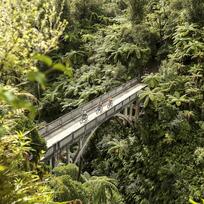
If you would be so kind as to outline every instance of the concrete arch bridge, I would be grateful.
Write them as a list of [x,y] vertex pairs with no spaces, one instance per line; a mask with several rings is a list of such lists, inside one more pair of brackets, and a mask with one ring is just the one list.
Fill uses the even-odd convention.
[[[139,83],[137,79],[134,79],[122,85],[103,95],[72,111],[45,125],[43,128],[39,129],[39,133],[44,137],[47,144],[47,151],[45,155],[42,159],[52,167],[56,166],[62,154],[66,156],[66,163],[72,162],[70,148],[72,145],[77,143],[78,145],[77,153],[75,155],[75,162],[79,160],[81,153],[85,147],[89,139],[91,134],[103,123],[109,119],[114,116],[121,118],[130,122],[137,118],[139,111],[138,97],[137,96],[138,92],[143,89],[146,85]],[[82,110],[86,110],[88,118],[86,122],[81,121],[82,114]],[[102,111],[96,114],[96,109],[100,101],[102,101],[103,105]],[[112,105],[108,107],[108,98],[110,95],[112,98]]]

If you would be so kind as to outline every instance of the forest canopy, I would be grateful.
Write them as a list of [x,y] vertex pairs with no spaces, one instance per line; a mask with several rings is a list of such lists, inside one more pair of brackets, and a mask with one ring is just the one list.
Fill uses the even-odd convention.
[[[40,0],[1,0],[0,5],[0,163],[0,203],[12,204],[61,203],[104,204],[138,204],[183,203],[200,204],[204,203],[204,80],[204,0],[52,0],[48,1]],[[114,117],[108,120],[97,129],[83,155],[82,165],[68,164],[63,164],[52,170],[41,159],[46,151],[46,143],[44,139],[38,132],[39,126],[53,120],[95,98],[134,78],[147,85],[139,94],[140,111],[132,124],[127,124]]]

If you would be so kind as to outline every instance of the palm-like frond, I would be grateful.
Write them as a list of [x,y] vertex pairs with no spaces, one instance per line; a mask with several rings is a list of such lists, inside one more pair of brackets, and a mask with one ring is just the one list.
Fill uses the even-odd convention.
[[125,154],[126,153],[128,148],[128,144],[126,140],[122,140],[112,139],[114,140],[107,143],[107,144],[109,147],[108,152],[110,155],[115,154],[121,159],[122,159]]
[[90,177],[92,178],[83,184],[83,185],[91,190],[93,202],[95,204],[102,204],[100,203],[106,204],[111,203],[112,200],[114,200],[114,193],[118,193],[118,190],[115,184],[116,181],[113,179],[109,178],[105,176],[99,177],[93,176],[94,177]]

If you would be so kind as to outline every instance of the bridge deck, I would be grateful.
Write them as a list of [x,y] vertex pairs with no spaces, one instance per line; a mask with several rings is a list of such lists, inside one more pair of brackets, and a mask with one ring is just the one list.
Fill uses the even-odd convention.
[[[45,141],[46,139],[48,149],[71,134],[85,125],[85,123],[80,123],[81,117],[81,115],[71,120],[68,124],[63,125],[57,129],[53,130],[52,132],[45,136]],[[127,99],[135,94],[140,90],[144,88],[146,86],[143,84],[138,84],[131,87],[124,92],[119,94],[114,97],[113,98],[113,107],[116,106]],[[87,111],[88,117],[88,122],[92,121],[99,117],[100,115],[109,110],[107,106],[107,102],[103,104],[103,109],[102,113],[98,114],[96,114],[96,106],[94,106],[90,109]]]

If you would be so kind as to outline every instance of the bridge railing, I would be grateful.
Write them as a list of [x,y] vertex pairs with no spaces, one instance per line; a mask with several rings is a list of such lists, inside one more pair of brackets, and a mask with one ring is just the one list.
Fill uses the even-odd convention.
[[80,115],[81,115],[82,110],[87,110],[87,111],[97,106],[97,105],[101,100],[104,102],[106,101],[109,96],[111,96],[113,97],[119,94],[137,83],[138,83],[138,81],[137,79],[133,79],[127,82],[128,83],[123,84],[109,92],[105,93],[99,97],[95,99],[94,99],[89,102],[78,107],[78,108],[71,111],[51,122],[47,124],[42,128],[40,128],[38,132],[42,135],[46,137],[49,133],[62,126],[63,125],[67,124],[69,122]]
[[127,105],[133,101],[134,101],[137,96],[135,95],[137,94],[133,94],[133,95],[128,97],[128,98],[123,101],[122,101],[116,105],[115,105],[108,110],[107,110],[100,115],[96,118],[90,121],[89,121],[83,126],[77,130],[68,135],[60,141],[59,141],[55,144],[53,146],[49,147],[44,158],[44,160],[48,159],[54,155],[58,150],[63,150],[61,149],[66,148],[67,145],[75,144],[73,143],[77,142],[80,137],[85,135],[86,134],[90,133],[93,129],[97,127],[105,121],[110,118],[118,112],[120,111]]

